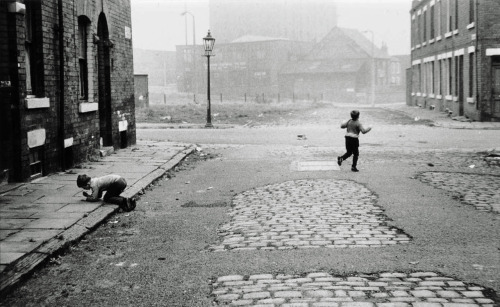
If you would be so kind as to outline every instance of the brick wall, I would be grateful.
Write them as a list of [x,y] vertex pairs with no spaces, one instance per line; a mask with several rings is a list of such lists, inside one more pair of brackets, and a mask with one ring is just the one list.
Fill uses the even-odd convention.
[[[12,148],[12,154],[2,154],[0,167],[12,162],[11,179],[22,181],[29,179],[32,174],[30,167],[30,152],[34,146],[41,149],[44,175],[63,169],[87,160],[96,154],[96,150],[100,148],[101,126],[101,108],[95,107],[107,100],[110,104],[109,129],[112,136],[110,145],[116,148],[136,143],[135,118],[130,0],[117,0],[104,2],[91,0],[71,1],[26,1],[17,0],[19,4],[26,4],[26,8],[33,14],[33,38],[30,44],[35,60],[31,61],[31,74],[36,76],[36,85],[33,89],[34,96],[27,96],[27,60],[26,37],[27,29],[25,25],[26,14],[6,12],[7,2],[0,3],[0,37],[3,41],[8,34],[8,49],[11,66],[0,59],[0,81],[10,78],[12,90],[10,94],[11,122],[7,124],[13,135],[12,139],[2,131],[0,142]],[[111,44],[109,55],[109,88],[110,98],[102,99],[104,91],[99,82],[99,71],[105,72],[104,65],[95,59],[99,58],[99,44],[94,44],[94,36],[98,31],[99,16],[105,16]],[[88,97],[81,97],[79,52],[80,48],[78,18],[83,15],[89,20],[87,37]],[[122,140],[119,129],[119,122],[129,122],[125,130],[126,139]],[[5,48],[0,43],[0,57],[4,59]],[[60,27],[59,9],[62,9],[62,27]],[[6,88],[1,88],[1,95],[6,95]],[[37,135],[38,139],[30,140],[29,136]]]
[[[441,0],[413,1],[413,6],[410,18],[412,18],[412,80],[410,105],[435,106],[437,111],[451,110],[453,116],[462,115],[474,120],[483,120],[490,116],[487,114],[491,101],[491,57],[487,57],[485,53],[486,48],[498,48],[500,36],[500,2],[495,0],[476,0],[472,8],[469,1]],[[452,76],[451,89],[447,90],[448,80],[447,76],[450,59]],[[440,64],[444,70],[441,87],[439,82],[440,76]],[[431,7],[434,11],[434,24],[431,23]],[[431,78],[432,72],[432,63],[434,63],[434,79]],[[457,72],[457,67],[463,69],[463,75]],[[451,14],[451,28],[447,23]],[[431,28],[434,27],[435,34],[431,35]],[[464,82],[457,82],[461,77]],[[459,11],[455,12],[456,4]],[[424,27],[424,13],[426,22]],[[474,16],[469,16],[472,11]]]

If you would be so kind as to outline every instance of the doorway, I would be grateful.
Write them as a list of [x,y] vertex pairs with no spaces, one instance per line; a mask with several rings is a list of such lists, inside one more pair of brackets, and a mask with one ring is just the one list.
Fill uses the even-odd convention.
[[464,88],[463,84],[464,78],[464,57],[463,55],[458,57],[458,60],[456,68],[457,70],[457,85],[456,83],[457,89],[457,93],[459,106],[459,110],[458,115],[463,117],[464,113]]
[[111,71],[110,58],[110,47],[108,26],[106,17],[104,13],[101,13],[98,20],[98,25],[97,29],[98,35],[97,48],[98,46],[98,79],[99,113],[100,135],[102,139],[102,146],[113,146],[112,133],[112,122],[111,99],[111,80],[110,75]]
[[491,110],[491,117],[498,119],[500,119],[500,56],[494,56],[492,59],[492,87]]

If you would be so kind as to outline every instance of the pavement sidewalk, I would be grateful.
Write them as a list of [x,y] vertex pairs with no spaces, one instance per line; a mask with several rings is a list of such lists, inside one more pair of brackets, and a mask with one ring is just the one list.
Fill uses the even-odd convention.
[[77,175],[84,173],[92,177],[114,173],[123,176],[129,185],[121,195],[131,197],[139,194],[154,181],[163,175],[195,150],[195,145],[167,142],[139,141],[136,145],[116,151],[98,161],[85,163],[76,168],[37,179],[28,183],[14,183],[0,186],[0,293],[5,291],[29,274],[39,265],[48,260],[51,256],[94,229],[111,215],[120,210],[118,206],[100,202],[92,203],[83,201],[82,190],[76,186]]
[[376,107],[403,113],[413,118],[417,121],[422,120],[428,120],[432,121],[434,126],[452,129],[463,129],[486,130],[500,130],[500,122],[483,122],[471,121],[463,116],[459,117],[450,117],[447,113],[418,107],[419,106],[409,106],[404,103],[388,103],[386,104],[376,104]]

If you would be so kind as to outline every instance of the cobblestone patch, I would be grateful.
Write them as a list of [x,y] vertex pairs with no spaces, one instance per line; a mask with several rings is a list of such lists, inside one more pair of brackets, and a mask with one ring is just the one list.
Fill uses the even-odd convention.
[[408,243],[411,238],[400,230],[387,225],[388,220],[381,208],[376,205],[376,195],[360,184],[350,181],[320,180],[296,180],[257,188],[238,195],[233,199],[234,209],[229,213],[231,221],[218,229],[221,240],[220,244],[210,246],[209,251],[246,250],[277,250],[301,248],[329,248],[374,247]]
[[461,281],[432,272],[425,272],[403,273],[395,272],[353,276],[335,276],[325,272],[315,272],[307,274],[297,275],[273,274],[240,275],[222,276],[214,279],[212,285],[212,294],[216,306],[264,306],[301,307],[467,307],[491,307],[498,306],[494,299],[492,292],[480,286],[468,284]]
[[435,172],[426,172],[420,174],[417,176],[421,181],[429,184],[437,188],[450,192],[455,197],[467,204],[473,205],[477,209],[483,211],[489,211],[497,213],[500,213],[500,176],[494,175],[490,175],[463,173]]

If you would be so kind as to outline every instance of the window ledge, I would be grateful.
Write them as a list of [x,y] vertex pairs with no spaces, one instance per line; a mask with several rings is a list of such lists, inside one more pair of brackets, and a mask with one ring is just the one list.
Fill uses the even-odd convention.
[[475,98],[471,97],[468,97],[467,99],[467,103],[474,104],[475,102]]
[[411,96],[415,96],[415,93],[413,92],[412,91]]
[[26,108],[28,109],[45,108],[49,108],[50,106],[50,99],[46,97],[42,98],[28,97],[25,99],[26,103]]
[[79,113],[84,113],[96,111],[98,110],[98,103],[93,103],[85,102],[79,104]]
[[416,96],[420,96],[419,97],[422,95],[419,91],[418,93],[417,91]]
[[442,99],[442,95],[436,95],[436,99]]
[[458,97],[454,96],[456,97],[453,97],[453,101],[456,102],[458,102]]
[[422,46],[419,44],[418,44],[416,45],[416,49],[418,49]]
[[452,32],[451,31],[446,33],[445,34],[445,38],[448,38],[452,36]]
[[446,100],[450,100],[450,101],[454,98],[450,95],[446,95],[445,98]]
[[441,34],[440,37],[439,35],[436,39],[436,42],[441,40],[442,38]]
[[422,47],[426,46],[427,44],[428,43],[424,42],[422,43]]
[[435,95],[433,94],[429,94],[428,97],[431,98],[435,98]]
[[467,24],[467,29],[471,29],[475,27],[475,22],[470,23],[468,26]]
[[459,33],[458,29],[457,29],[453,31],[453,35],[457,35]]
[[435,41],[435,39],[431,39],[429,42],[429,44],[433,44]]

